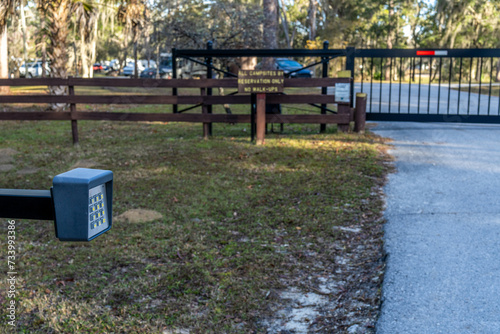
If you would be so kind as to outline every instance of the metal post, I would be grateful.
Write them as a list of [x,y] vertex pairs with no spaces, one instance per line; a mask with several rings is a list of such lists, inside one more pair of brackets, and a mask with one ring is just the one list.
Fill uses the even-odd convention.
[[54,206],[52,196],[50,190],[31,190],[9,189],[0,189],[0,217],[5,218],[31,219],[46,220],[54,220]]
[[[322,75],[323,79],[328,77],[328,73],[329,57],[322,57]],[[326,124],[320,124],[320,133],[324,133],[326,130]],[[328,50],[329,46],[329,42],[328,41],[324,41],[323,46],[323,50]],[[326,104],[322,104],[321,107],[321,114],[326,114]],[[321,89],[321,93],[324,95],[328,94],[327,93],[327,87],[323,87]]]
[[[212,57],[205,57],[205,62],[207,66],[207,77],[208,79],[212,79]],[[212,123],[208,123],[208,135],[212,137]],[[213,49],[213,45],[212,41],[208,41],[207,44],[207,50],[211,50]],[[208,114],[212,114],[212,105],[208,105],[207,108],[207,112]],[[212,94],[212,88],[207,88],[207,96],[211,96]]]
[[350,106],[352,109],[353,105],[354,88],[354,84],[355,56],[355,48],[353,47],[347,47],[346,50],[346,60],[345,69],[351,72],[351,78],[353,78],[350,88]]
[[[176,57],[177,59],[176,52],[176,48],[172,48],[172,77],[173,79],[177,79],[177,66]],[[177,89],[178,88],[174,87],[172,89],[172,94],[173,96],[177,96],[178,94]],[[179,105],[175,104],[173,106],[173,113],[177,113],[178,111],[178,106]]]
[[251,121],[250,125],[251,129],[251,140],[253,143],[255,136],[255,123],[256,109],[256,105],[257,101],[256,94],[252,93],[251,96]]

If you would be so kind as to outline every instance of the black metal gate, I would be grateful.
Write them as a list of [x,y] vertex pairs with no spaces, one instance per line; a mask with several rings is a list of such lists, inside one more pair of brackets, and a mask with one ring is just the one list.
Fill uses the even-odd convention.
[[[367,120],[437,122],[500,123],[500,71],[500,49],[461,49],[439,50],[407,49],[357,49],[350,47],[341,50],[328,48],[328,42],[324,43],[322,50],[213,50],[210,41],[206,50],[172,50],[174,78],[176,74],[177,58],[184,58],[207,67],[206,74],[209,79],[216,72],[225,73],[230,76],[235,75],[213,66],[212,58],[239,57],[320,57],[320,61],[309,66],[322,65],[321,77],[328,77],[328,61],[337,57],[345,57],[345,69],[353,73],[353,84],[351,88],[351,104],[354,100],[354,94],[360,92],[368,94],[367,109]],[[332,112],[324,105],[320,105],[321,113]],[[182,112],[192,108],[180,110],[174,105],[174,112]],[[207,95],[212,95],[211,89],[207,89]],[[328,94],[325,87],[321,94]],[[173,95],[178,93],[174,88]]]
[[374,120],[440,122],[500,123],[500,102],[499,98],[500,86],[496,79],[500,70],[500,49],[486,49],[412,50],[359,49],[354,52],[354,62],[355,92],[363,92],[368,94],[367,109],[367,120]]
[[[233,73],[221,68],[217,68],[213,63],[213,58],[226,58],[257,57],[261,58],[270,57],[319,57],[320,60],[312,63],[300,69],[288,73],[288,75],[301,70],[315,67],[321,64],[321,77],[328,78],[328,73],[329,61],[338,57],[346,57],[346,62],[353,62],[355,58],[349,57],[353,52],[354,48],[340,49],[329,49],[329,44],[327,40],[323,44],[323,49],[318,50],[300,49],[278,49],[274,50],[266,49],[245,49],[229,50],[213,49],[212,42],[208,42],[206,50],[172,49],[172,64],[173,78],[177,78],[177,59],[181,58],[206,67],[206,78],[213,78],[215,73],[222,73],[230,77],[237,77],[237,74]],[[321,114],[334,113],[338,111],[328,108],[326,104],[310,104],[320,110]],[[199,105],[189,107],[179,110],[178,105],[173,106],[174,113],[181,113],[200,106]],[[321,94],[328,94],[327,87],[321,87]],[[320,124],[320,132],[324,132],[326,128],[326,124]],[[212,95],[212,89],[208,88],[206,92],[207,95]],[[177,96],[178,93],[177,88],[173,88],[172,93]],[[208,105],[207,112],[212,114],[212,108]],[[210,124],[208,131],[212,136],[212,129]],[[351,85],[351,102],[352,100],[353,88]],[[346,64],[346,66],[352,67],[353,64]]]

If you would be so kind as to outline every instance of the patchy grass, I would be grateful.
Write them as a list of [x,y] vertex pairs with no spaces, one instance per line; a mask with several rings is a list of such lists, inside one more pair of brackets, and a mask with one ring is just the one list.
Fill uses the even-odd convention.
[[[488,96],[491,92],[491,96],[500,96],[500,86],[491,86],[491,90],[490,92],[489,81],[487,84],[483,83],[483,84],[480,91],[479,86],[472,86],[471,89],[471,93],[479,93]],[[469,92],[469,88],[467,83],[466,83],[461,86],[460,90],[463,92]],[[458,90],[458,86],[451,89],[453,89]]]
[[[46,221],[16,220],[17,242],[18,299],[17,328],[18,333],[161,333],[167,329],[187,329],[192,333],[266,333],[261,321],[270,315],[273,302],[268,293],[311,272],[320,263],[335,264],[334,256],[351,250],[336,247],[350,237],[335,227],[342,226],[379,225],[383,201],[379,189],[387,172],[384,142],[377,136],[337,133],[335,127],[329,127],[326,134],[316,134],[320,125],[285,125],[285,133],[268,135],[265,146],[256,146],[249,142],[249,125],[214,124],[214,138],[203,141],[201,124],[103,122],[79,121],[81,146],[72,147],[70,122],[32,122],[4,121],[0,124],[0,148],[16,149],[13,171],[1,172],[0,188],[49,189],[54,176],[67,170],[79,161],[94,161],[97,168],[113,170],[115,182],[113,208],[114,217],[132,209],[156,210],[164,217],[147,223],[116,222],[110,232],[88,243],[60,242],[55,238],[53,224]],[[0,283],[1,318],[6,320],[7,284],[4,278]],[[3,233],[1,255],[6,258],[7,219],[0,219]],[[358,259],[360,265],[376,266],[380,253],[371,257]],[[39,168],[34,174],[20,175],[15,172],[26,167]],[[379,293],[377,284],[374,294],[368,302],[377,305]],[[8,331],[8,326],[4,320],[0,325],[1,331]],[[139,106],[132,110],[147,111]]]

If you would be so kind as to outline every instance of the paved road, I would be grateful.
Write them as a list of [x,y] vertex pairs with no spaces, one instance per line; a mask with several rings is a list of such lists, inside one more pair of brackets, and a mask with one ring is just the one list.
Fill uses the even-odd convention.
[[386,190],[387,199],[385,237],[388,260],[383,290],[383,306],[377,329],[379,334],[442,333],[500,333],[500,125],[434,124],[379,122],[375,129],[376,133],[394,139],[394,148],[391,153],[395,156],[397,172],[390,175]]
[[[498,115],[500,112],[499,97],[486,94],[468,93],[468,84],[462,84],[462,88],[466,88],[467,91],[458,91],[458,89],[449,89],[448,84],[433,84],[429,86],[428,84],[422,84],[419,89],[418,83],[406,84],[392,83],[394,84],[374,82],[371,87],[369,83],[363,83],[362,91],[360,82],[355,84],[355,92],[364,92],[368,94],[367,106],[368,110],[375,113],[379,111],[383,113],[389,112],[389,106],[391,113],[407,113],[438,114],[484,115],[488,115],[488,110],[491,115]],[[482,87],[489,87],[483,83]]]

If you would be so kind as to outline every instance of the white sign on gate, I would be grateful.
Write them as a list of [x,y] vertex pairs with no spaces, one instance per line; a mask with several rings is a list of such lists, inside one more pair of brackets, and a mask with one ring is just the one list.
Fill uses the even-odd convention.
[[350,102],[350,83],[336,83],[335,88],[335,102]]

